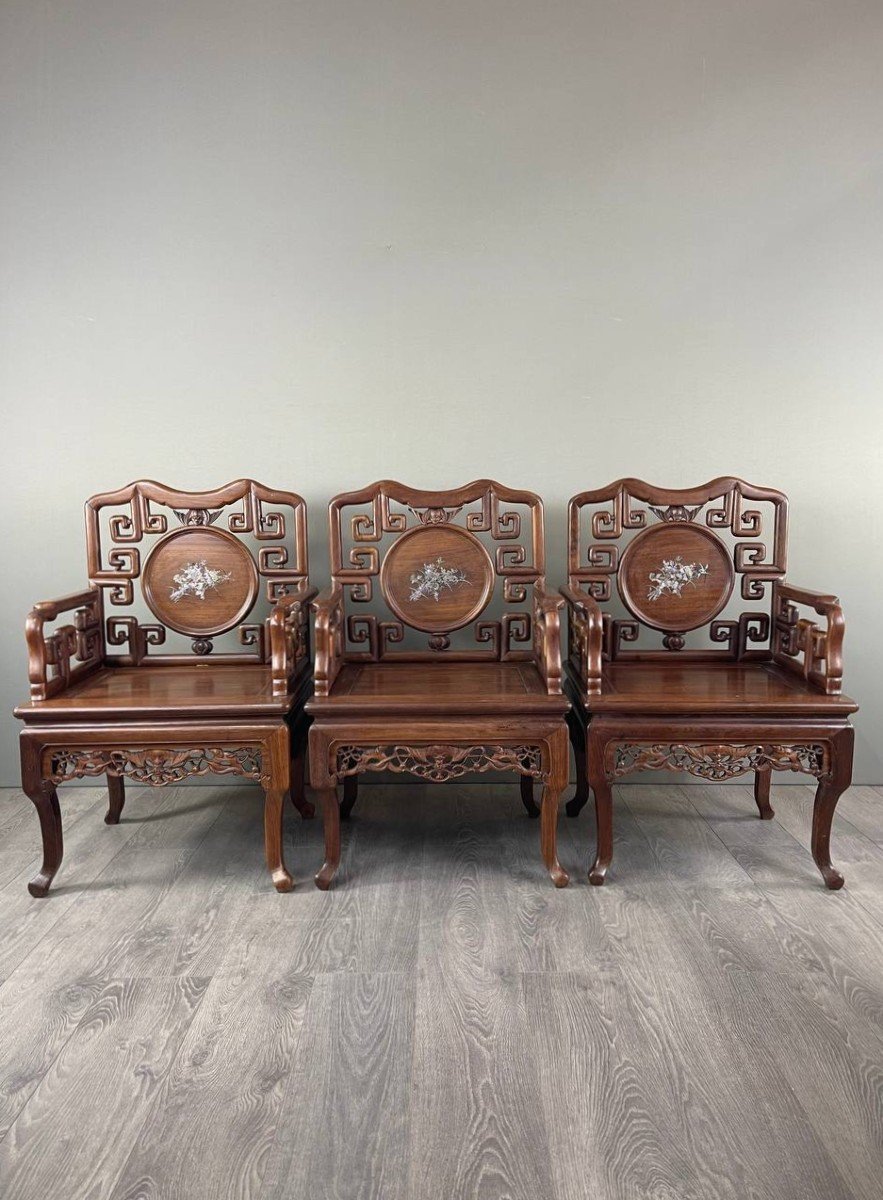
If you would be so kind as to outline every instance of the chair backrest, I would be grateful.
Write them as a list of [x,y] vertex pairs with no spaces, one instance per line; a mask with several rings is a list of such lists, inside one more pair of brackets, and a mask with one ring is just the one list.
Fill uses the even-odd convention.
[[241,479],[213,491],[183,492],[149,480],[135,482],[117,491],[94,496],[85,505],[88,569],[91,584],[101,590],[108,659],[121,665],[192,661],[192,655],[207,655],[220,646],[212,661],[269,661],[270,651],[266,619],[275,601],[304,584],[308,577],[306,506],[300,495],[268,488],[250,479]]
[[532,492],[507,488],[491,480],[479,480],[456,489],[438,492],[413,489],[395,481],[382,481],[335,498],[330,504],[330,555],[333,582],[342,586],[345,612],[345,656],[352,660],[424,659],[445,656],[465,661],[525,659],[531,657],[533,586],[544,579],[545,561],[542,501]]
[[[568,513],[568,571],[570,587],[593,596],[604,609],[604,647],[608,659],[656,652],[660,634],[663,650],[737,659],[768,655],[772,624],[772,585],[786,574],[787,500],[784,493],[723,476],[693,489],[664,489],[636,479],[621,479],[605,487],[579,494],[570,501]],[[606,606],[619,607],[619,612],[606,612]]]

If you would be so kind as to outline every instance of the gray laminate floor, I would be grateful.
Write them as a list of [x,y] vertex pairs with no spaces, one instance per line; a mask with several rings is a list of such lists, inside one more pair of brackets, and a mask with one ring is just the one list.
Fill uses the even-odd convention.
[[62,795],[68,856],[48,901],[32,901],[24,886],[36,866],[37,824],[30,803],[12,789],[0,794],[0,1189],[3,1200],[282,1198],[412,1200],[726,1200],[879,1200],[883,1193],[883,789],[855,788],[841,801],[833,855],[848,877],[842,893],[826,893],[807,852],[811,791],[790,785],[774,789],[775,822],[759,823],[748,788],[644,785],[619,789],[615,870],[602,890],[584,880],[594,821],[561,821],[561,858],[574,874],[569,890],[555,892],[538,864],[538,825],[525,819],[516,786],[400,786],[365,788],[346,838],[337,890],[321,895],[309,880],[320,859],[320,824],[287,817],[289,861],[300,887],[287,897],[274,894],[262,866],[261,795],[255,788],[131,789],[122,825],[104,827],[101,789],[70,789]]

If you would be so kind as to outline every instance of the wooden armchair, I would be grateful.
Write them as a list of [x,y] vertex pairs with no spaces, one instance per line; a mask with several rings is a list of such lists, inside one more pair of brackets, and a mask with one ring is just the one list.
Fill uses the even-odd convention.
[[769,796],[772,771],[800,771],[818,779],[812,826],[812,854],[828,889],[841,888],[844,876],[831,865],[829,839],[835,805],[851,779],[854,732],[848,719],[858,706],[841,693],[844,618],[837,598],[786,584],[787,499],[781,492],[753,486],[735,478],[720,478],[695,488],[670,491],[630,478],[575,496],[569,503],[568,586],[561,590],[568,604],[568,691],[574,701],[569,724],[577,761],[578,787],[566,811],[575,817],[594,792],[597,821],[597,854],[589,875],[591,883],[603,884],[612,856],[612,783],[632,772],[651,769],[683,771],[708,781],[724,781],[751,771],[760,818],[772,818]]
[[[322,797],[326,861],[316,877],[317,887],[328,889],[339,864],[341,817],[347,817],[356,798],[356,776],[365,771],[406,772],[433,783],[475,772],[506,770],[520,774],[524,805],[532,817],[541,814],[541,856],[557,887],[569,880],[556,857],[557,804],[568,778],[567,701],[562,694],[559,615],[563,600],[546,592],[542,501],[535,495],[482,479],[450,492],[417,491],[387,480],[336,498],[330,504],[330,547],[332,586],[315,601],[315,696],[306,706],[313,719],[309,736],[311,781]],[[533,783],[542,783],[541,810],[533,802]],[[338,806],[337,786],[343,785],[343,804]]]
[[[23,789],[38,809],[43,841],[43,868],[28,887],[33,896],[45,896],[62,860],[62,827],[56,785],[71,779],[106,775],[110,793],[106,823],[118,823],[124,802],[124,779],[151,785],[174,784],[190,776],[232,774],[258,781],[265,791],[266,858],[277,890],[286,891],[293,885],[282,856],[281,829],[284,798],[288,792],[304,817],[314,813],[302,796],[306,723],[302,705],[310,683],[308,607],[315,593],[308,583],[306,509],[300,496],[268,489],[252,480],[239,480],[212,492],[182,492],[146,480],[88,500],[85,511],[89,588],[34,607],[26,623],[31,700],[14,711],[25,724],[20,736]],[[73,614],[67,623],[47,628],[65,614]]]

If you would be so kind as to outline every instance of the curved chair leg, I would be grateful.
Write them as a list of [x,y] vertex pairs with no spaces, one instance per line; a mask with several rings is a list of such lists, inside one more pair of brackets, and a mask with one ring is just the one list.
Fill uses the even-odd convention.
[[569,875],[557,859],[557,827],[559,803],[561,791],[549,783],[543,787],[541,801],[541,849],[543,861],[556,888],[566,887],[569,882]]
[[586,735],[578,719],[572,718],[568,720],[571,744],[574,752],[576,771],[576,790],[574,795],[564,808],[568,817],[576,818],[589,799],[590,789],[587,774],[586,746],[585,742]]
[[24,790],[37,809],[42,834],[43,860],[41,870],[28,884],[28,891],[34,898],[42,898],[46,896],[63,859],[63,843],[61,815],[55,785],[44,781],[35,781],[26,783]]
[[588,781],[595,798],[596,824],[596,857],[589,871],[589,883],[600,887],[604,882],[612,859],[613,847],[613,830],[612,789],[604,768],[604,742],[590,737],[588,749]]
[[312,819],[315,815],[315,806],[306,798],[305,789],[305,741],[301,741],[291,761],[291,787],[290,792],[291,802],[303,819]]
[[822,875],[826,887],[831,890],[837,890],[844,885],[844,875],[832,865],[830,855],[830,832],[834,814],[839,798],[851,782],[854,738],[854,730],[848,727],[833,738],[831,750],[832,758],[830,775],[819,780],[814,803],[811,839],[812,856]]
[[521,799],[528,816],[533,819],[540,816],[540,808],[538,808],[534,800],[533,777],[521,774],[520,783]]
[[340,810],[336,787],[331,786],[320,789],[324,828],[325,852],[325,862],[315,877],[316,886],[322,890],[328,890],[339,866],[340,856]]
[[357,799],[358,793],[358,775],[346,775],[343,781],[343,794],[339,809],[340,817],[341,820],[348,820],[350,816]]
[[294,887],[293,879],[284,864],[282,834],[285,791],[278,788],[267,788],[265,795],[265,819],[264,823],[266,858],[275,889],[280,892],[288,892]]
[[123,776],[119,775],[108,774],[106,778],[108,787],[108,810],[104,819],[106,824],[115,825],[119,823],[125,800],[125,784]]
[[775,815],[769,801],[772,771],[768,769],[755,771],[754,784],[754,796],[761,820],[771,820]]

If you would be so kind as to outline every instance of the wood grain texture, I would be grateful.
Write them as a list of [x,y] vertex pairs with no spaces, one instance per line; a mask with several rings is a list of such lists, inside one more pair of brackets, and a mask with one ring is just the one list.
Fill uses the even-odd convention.
[[0,1144],[0,1172],[5,1200],[29,1200],[37,1196],[109,1196],[143,1120],[152,1096],[173,1063],[183,1037],[205,991],[207,980],[190,977],[182,980],[120,980],[107,982],[83,1015],[76,1028]]
[[405,1168],[408,1136],[412,1048],[414,1032],[414,980],[412,975],[343,973],[320,976],[313,983],[297,1054],[260,1195],[310,1197],[319,1200],[399,1200],[408,1194]]
[[[79,837],[78,874],[89,864],[88,884],[63,880],[47,902],[28,899],[13,877],[0,896],[0,1195],[18,1200],[181,1200],[288,1200],[296,1195],[327,1200],[586,1200],[879,1200],[883,1153],[883,917],[880,902],[883,792],[864,788],[834,821],[849,881],[837,894],[819,887],[807,854],[812,788],[773,786],[774,819],[760,825],[750,786],[625,785],[617,794],[613,887],[590,888],[579,872],[566,891],[545,887],[536,864],[537,823],[526,818],[516,784],[436,786],[411,782],[364,786],[344,841],[339,890],[269,891],[263,875],[258,787],[131,790],[119,827],[104,826],[105,790],[70,789],[69,841]],[[0,800],[9,842],[0,839],[0,872],[35,836],[29,800],[10,790]],[[300,879],[322,859],[322,828],[292,819],[285,828],[289,862]],[[563,822],[559,854],[568,868],[585,858],[585,823]]]

